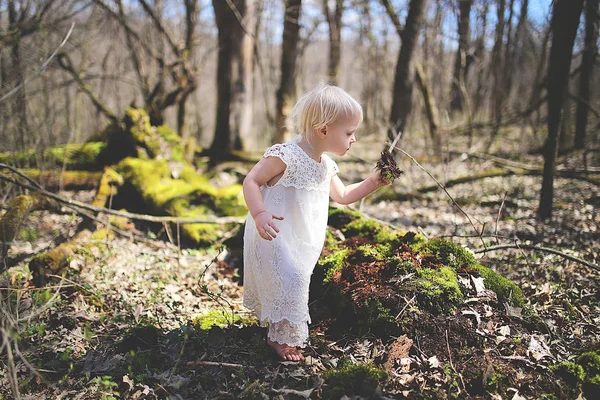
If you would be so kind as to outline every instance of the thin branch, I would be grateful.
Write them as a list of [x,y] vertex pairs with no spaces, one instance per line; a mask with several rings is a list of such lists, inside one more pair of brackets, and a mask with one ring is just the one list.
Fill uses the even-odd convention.
[[570,255],[562,252],[555,249],[533,245],[519,244],[514,245],[502,245],[492,246],[474,251],[476,254],[489,252],[490,251],[494,251],[508,249],[523,249],[539,251],[545,252],[561,256],[569,260],[580,263],[588,267],[597,271],[600,271],[600,266],[592,264],[584,260]]
[[380,0],[382,5],[384,6],[388,15],[392,21],[393,24],[399,37],[402,38],[403,34],[403,28],[398,16],[397,12],[396,12],[394,7],[389,0]]
[[6,99],[14,94],[22,88],[40,75],[46,68],[59,51],[67,42],[74,28],[74,23],[72,23],[71,26],[64,39],[50,56],[42,65],[38,71],[26,79],[6,94],[0,98],[0,104]]
[[201,361],[190,361],[186,363],[189,366],[200,366],[198,365],[213,366],[228,367],[237,368],[241,368],[244,366],[240,364],[230,363],[221,362]]
[[[428,175],[445,193],[449,197],[452,202],[467,219],[473,228],[475,232],[479,233],[481,232],[477,229],[470,217],[457,203],[444,186],[412,156],[408,153],[402,149],[396,146],[392,148],[401,152],[411,159],[414,163]],[[480,233],[479,235],[479,236],[485,249],[487,247]]]

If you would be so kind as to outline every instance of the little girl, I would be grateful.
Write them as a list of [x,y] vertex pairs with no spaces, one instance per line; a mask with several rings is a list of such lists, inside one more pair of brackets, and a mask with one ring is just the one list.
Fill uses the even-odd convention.
[[362,107],[348,94],[337,86],[322,85],[299,98],[291,115],[300,136],[297,140],[271,146],[248,174],[243,183],[243,192],[249,212],[244,233],[244,306],[255,310],[262,326],[268,326],[267,342],[283,360],[297,361],[305,359],[296,347],[305,347],[308,337],[308,324],[310,320],[308,305],[310,278],[323,247],[326,231],[329,197],[339,204],[348,204],[358,201],[381,186],[388,184],[377,171],[364,181],[347,186],[339,179],[337,164],[323,152],[344,156],[356,140],[355,133],[363,118]]

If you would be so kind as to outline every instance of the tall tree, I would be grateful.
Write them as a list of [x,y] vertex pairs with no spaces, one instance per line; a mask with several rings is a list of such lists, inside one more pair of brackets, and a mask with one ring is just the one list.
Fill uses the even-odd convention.
[[470,17],[473,0],[458,0],[458,46],[451,89],[451,96],[450,109],[453,111],[462,111],[464,101],[461,89],[461,83],[466,86],[468,64],[467,59],[469,51],[470,37]]
[[253,81],[254,53],[256,25],[256,0],[246,0],[246,11],[241,22],[243,31],[240,52],[240,61],[237,66],[237,71],[233,71],[232,115],[230,119],[231,123],[232,147],[237,150],[243,149],[243,140],[249,136],[252,124],[253,106]]
[[548,135],[544,148],[544,162],[543,177],[538,214],[539,218],[544,220],[552,217],[553,189],[553,184],[559,132],[564,104],[567,93],[573,49],[575,39],[583,6],[584,0],[555,0],[551,24],[552,40],[547,78],[548,96]]
[[425,7],[428,0],[410,0],[408,13],[404,27],[401,26],[398,15],[389,0],[381,0],[399,35],[402,43],[399,53],[395,72],[392,105],[389,118],[390,128],[388,131],[388,136],[392,141],[399,132],[401,135],[405,128],[412,109],[412,95],[414,71],[413,64],[413,56],[422,22]]
[[586,130],[588,119],[589,106],[591,98],[592,81],[594,62],[597,52],[597,46],[600,16],[599,4],[599,0],[586,0],[585,13],[585,35],[579,83],[579,100],[577,105],[576,118],[575,148],[580,149],[585,147]]
[[332,13],[329,4],[329,0],[322,0],[323,4],[323,10],[329,29],[329,48],[328,75],[329,83],[336,85],[338,84],[339,67],[341,59],[341,39],[342,17],[344,9],[344,0],[335,0],[335,8]]
[[276,94],[276,130],[274,142],[282,142],[288,135],[290,127],[288,127],[286,122],[295,101],[296,95],[296,63],[298,55],[299,31],[300,28],[299,21],[301,13],[302,0],[285,0],[285,8],[283,34],[281,58],[281,78],[279,88]]
[[504,97],[504,85],[502,79],[504,75],[503,72],[504,61],[503,56],[505,19],[504,17],[506,4],[506,0],[498,0],[496,8],[497,20],[496,25],[494,46],[492,51],[491,68],[493,86],[491,102],[491,113],[495,123],[487,148],[489,150],[495,139],[500,127],[502,116],[502,109]]
[[233,0],[229,2],[222,0],[213,0],[212,2],[215,14],[215,18],[218,30],[218,46],[217,87],[217,97],[216,118],[214,138],[211,147],[212,160],[219,160],[228,152],[235,148],[235,137],[238,133],[233,132],[230,122],[232,115],[232,105],[234,98],[234,83],[238,82],[241,60],[241,49],[243,36],[242,19],[246,12],[246,0]]

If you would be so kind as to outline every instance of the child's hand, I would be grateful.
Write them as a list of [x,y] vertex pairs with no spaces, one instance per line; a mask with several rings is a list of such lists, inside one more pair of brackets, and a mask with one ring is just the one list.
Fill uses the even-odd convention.
[[384,175],[381,170],[380,170],[373,172],[373,177],[378,186],[379,187],[389,185],[392,183],[392,179]]
[[263,211],[256,215],[255,219],[254,217],[256,227],[259,234],[263,239],[271,241],[272,239],[276,237],[276,233],[280,232],[273,220],[275,219],[280,220],[285,219],[281,216],[275,215],[267,211]]

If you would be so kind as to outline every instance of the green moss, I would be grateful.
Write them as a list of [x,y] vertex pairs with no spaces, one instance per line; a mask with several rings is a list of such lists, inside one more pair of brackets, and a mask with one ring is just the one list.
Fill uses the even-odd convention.
[[435,269],[427,268],[417,269],[417,282],[422,290],[418,293],[420,300],[424,306],[434,312],[451,313],[463,298],[463,295],[460,289],[456,273],[452,268],[444,266],[439,269]]
[[485,279],[484,283],[487,288],[495,292],[501,302],[512,301],[515,305],[522,306],[524,303],[522,291],[516,284],[508,279],[503,277],[492,270],[477,263],[475,257],[467,250],[460,245],[445,239],[432,239],[425,242],[421,242],[414,246],[414,249],[424,254],[433,254],[440,263],[455,270],[460,269],[464,269],[477,272]]
[[391,255],[392,247],[390,243],[384,243],[375,245],[369,244],[359,246],[356,250],[357,254],[362,257],[374,261],[382,261]]
[[360,218],[352,221],[342,228],[342,233],[347,237],[359,236],[371,239],[373,240],[381,234],[382,234],[386,227],[373,220],[364,218]]
[[48,154],[54,158],[56,162],[62,164],[66,162],[67,165],[88,166],[95,165],[98,156],[102,150],[106,147],[106,143],[102,142],[88,142],[83,144],[69,144],[53,147],[48,150]]
[[398,326],[395,317],[390,308],[386,307],[378,298],[367,300],[364,307],[360,310],[360,314],[364,314],[365,318],[360,318],[361,322],[360,324],[362,329],[376,333],[379,336],[389,336],[397,332]]
[[215,207],[220,215],[233,216],[245,216],[248,211],[245,205],[245,202],[242,195],[242,185],[234,184],[229,186],[223,187],[218,189],[215,196]]
[[239,323],[243,325],[256,325],[258,321],[254,318],[242,318],[240,315],[224,309],[211,309],[205,313],[194,318],[190,322],[190,326],[196,329],[205,330],[209,330],[213,327],[223,328]]
[[440,263],[452,267],[453,269],[464,268],[469,268],[477,263],[473,255],[460,245],[448,240],[435,238],[425,242],[421,242],[418,246],[415,246],[415,250],[425,254],[432,254],[438,259]]
[[344,265],[344,261],[350,252],[350,249],[345,248],[326,256],[322,256],[319,260],[318,265],[322,267],[325,271],[324,276],[325,274],[324,282],[330,282],[337,271],[341,270]]
[[348,360],[342,363],[338,369],[326,371],[323,375],[326,385],[323,391],[323,399],[339,399],[346,395],[358,394],[370,397],[373,395],[378,384],[384,381],[387,377],[386,372],[371,365],[353,365]]
[[344,208],[336,208],[330,207],[329,209],[328,224],[333,227],[337,229],[341,229],[346,226],[350,222],[359,219],[364,219],[364,216],[359,212]]
[[591,393],[599,393],[600,389],[600,350],[585,352],[578,357],[575,362],[564,362],[552,368],[569,383],[573,388],[583,388],[584,394],[591,397]]
[[484,284],[486,288],[496,293],[500,302],[506,302],[510,301],[515,305],[520,306],[524,306],[524,300],[522,290],[512,281],[500,275],[489,268],[476,264],[471,266],[471,269],[476,270],[484,279]]
[[0,162],[10,164],[14,164],[24,166],[32,166],[37,165],[40,161],[45,162],[49,162],[54,166],[62,167],[65,164],[71,168],[86,170],[96,170],[100,167],[97,163],[97,158],[101,151],[106,147],[106,143],[102,142],[89,142],[82,144],[65,144],[52,147],[40,152],[33,149],[14,153],[0,153]]

